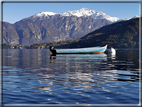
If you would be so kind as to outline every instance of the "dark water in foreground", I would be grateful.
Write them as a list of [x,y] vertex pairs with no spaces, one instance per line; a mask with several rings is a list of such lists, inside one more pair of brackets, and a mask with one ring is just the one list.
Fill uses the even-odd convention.
[[139,59],[138,50],[117,50],[116,56],[106,55],[108,54],[90,55],[91,54],[83,55],[59,55],[52,57],[50,57],[51,52],[47,49],[4,49],[3,52],[3,104],[139,104]]

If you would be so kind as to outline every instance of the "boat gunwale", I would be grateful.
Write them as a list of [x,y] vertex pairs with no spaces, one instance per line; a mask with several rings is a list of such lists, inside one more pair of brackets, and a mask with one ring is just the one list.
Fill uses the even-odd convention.
[[107,45],[106,45],[102,47],[98,46],[98,47],[90,47],[82,48],[78,48],[66,49],[56,49],[56,51],[61,51],[66,50],[64,51],[71,50],[84,50],[88,49],[86,50],[93,49],[97,49],[98,48],[98,49],[107,47]]

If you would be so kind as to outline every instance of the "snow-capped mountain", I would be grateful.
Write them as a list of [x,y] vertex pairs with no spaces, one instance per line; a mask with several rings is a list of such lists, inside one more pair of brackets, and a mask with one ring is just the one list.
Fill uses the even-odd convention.
[[137,15],[132,18],[139,18],[140,16],[141,15]]
[[45,16],[52,15],[56,15],[58,13],[50,12],[42,12],[35,15],[36,16],[40,16],[38,17]]
[[93,10],[92,10],[85,8],[81,8],[83,9],[72,11],[70,11],[63,13],[63,16],[75,16],[79,17],[86,16],[91,16],[96,19],[106,19],[112,22],[118,21],[120,19],[116,17],[111,17],[108,15],[107,15],[104,13],[100,11],[101,12]]
[[[116,17],[110,17],[110,16],[105,14],[105,13],[93,10],[85,9],[87,8],[81,8],[83,9],[73,11],[69,11],[62,14],[51,12],[41,12],[30,17],[26,18],[23,19],[13,24],[11,24],[7,23],[3,24],[3,39],[4,43],[13,43],[23,45],[30,45],[36,43],[40,43],[56,41],[57,42],[58,41],[73,40],[78,39],[93,31],[94,31],[106,25],[113,24],[111,23],[116,23],[119,21],[125,21],[126,19],[123,20]],[[13,29],[12,31],[11,33],[11,28]],[[16,35],[17,36],[12,36],[12,35]],[[8,39],[11,38],[13,39]]]
[[[56,42],[59,41],[72,40],[80,38],[85,35],[89,33],[106,25],[108,25],[114,23],[110,21],[105,19],[101,19],[101,18],[104,18],[100,16],[100,20],[88,15],[94,15],[95,11],[83,8],[79,10],[78,16],[72,15],[73,16],[68,16],[64,13],[65,14],[60,14],[52,12],[41,12],[30,17],[26,18],[23,19],[13,24],[13,29],[16,31],[12,33],[10,32],[11,30],[6,26],[10,26],[10,24],[6,23],[4,28],[8,30],[4,30],[4,40],[2,40],[6,43],[9,43],[16,39],[12,39],[10,42],[9,37],[10,39],[11,35],[17,35],[19,36],[19,40],[14,43],[18,43],[22,45],[28,45],[36,43],[40,43],[56,41]],[[98,14],[97,14],[98,16],[100,15]],[[80,13],[80,17],[79,15]]]
[[40,19],[44,18],[48,18],[52,16],[58,15],[65,16],[75,16],[80,17],[85,16],[83,17],[91,16],[96,19],[105,19],[112,22],[116,22],[116,21],[120,20],[120,19],[116,17],[112,17],[108,15],[107,15],[104,13],[100,11],[91,10],[86,8],[83,8],[79,10],[69,11],[68,11],[62,14],[60,14],[52,12],[42,12],[37,14],[33,16],[31,16],[35,19],[39,18],[37,19],[41,18]]

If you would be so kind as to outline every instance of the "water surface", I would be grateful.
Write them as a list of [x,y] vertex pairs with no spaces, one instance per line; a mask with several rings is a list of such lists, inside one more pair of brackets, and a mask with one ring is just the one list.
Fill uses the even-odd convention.
[[115,56],[106,54],[88,54],[83,55],[75,54],[51,56],[50,50],[46,49],[3,49],[3,104],[139,104],[139,59],[138,50],[117,50],[117,54]]

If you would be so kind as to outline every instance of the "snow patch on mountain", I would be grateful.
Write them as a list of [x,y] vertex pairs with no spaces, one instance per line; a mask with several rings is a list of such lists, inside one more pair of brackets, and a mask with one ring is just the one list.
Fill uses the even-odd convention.
[[97,12],[94,10],[90,10],[86,8],[81,8],[83,9],[73,11],[69,11],[62,14],[64,16],[75,16],[79,17],[84,16],[89,16]]
[[40,17],[45,16],[51,15],[49,16],[54,15],[56,15],[58,13],[50,12],[42,12],[35,15],[36,16],[40,16],[38,17],[42,16]]
[[90,15],[96,19],[104,19],[108,20],[112,22],[115,22],[121,19],[118,18],[116,17],[109,17],[111,16],[104,14],[106,13],[100,12],[95,12],[97,13]]
[[140,18],[140,15],[137,15],[132,18]]
[[32,17],[33,21],[46,19],[51,17],[57,15],[57,13],[51,12],[45,11],[47,12],[41,12],[30,17],[31,19]]
[[62,14],[64,16],[75,16],[79,17],[86,16],[91,16],[96,19],[106,19],[112,22],[118,21],[120,19],[116,17],[111,17],[108,15],[107,15],[104,13],[100,11],[101,12],[93,10],[92,10],[85,8],[81,8],[83,9],[73,11],[69,11]]

